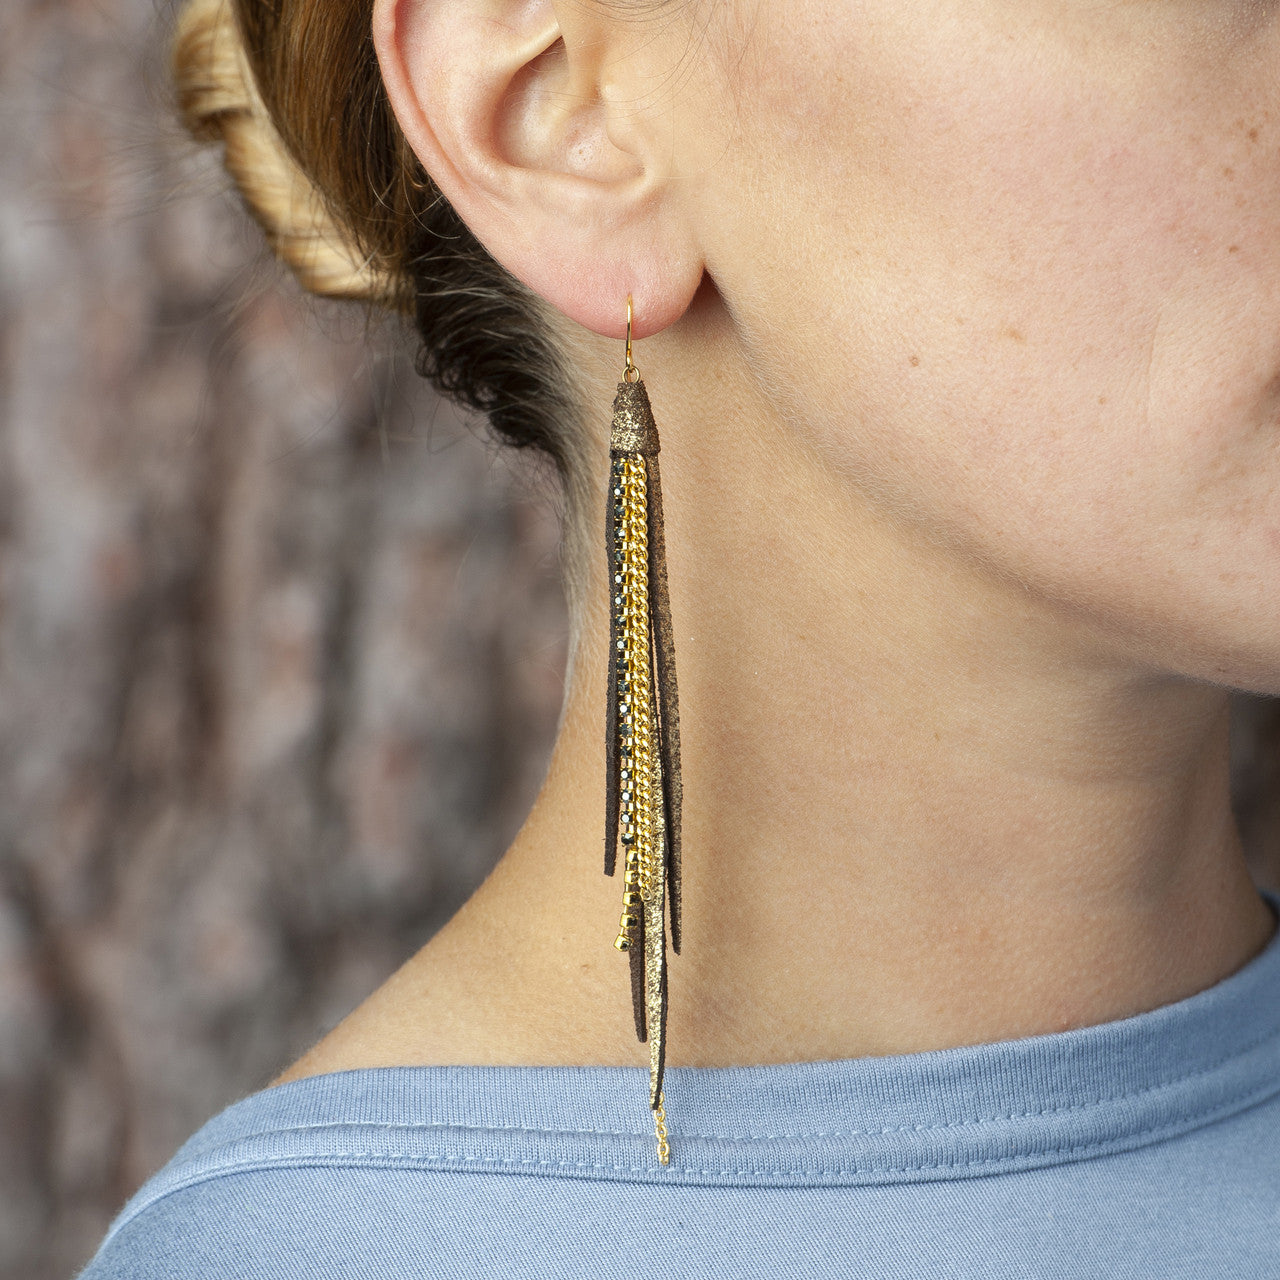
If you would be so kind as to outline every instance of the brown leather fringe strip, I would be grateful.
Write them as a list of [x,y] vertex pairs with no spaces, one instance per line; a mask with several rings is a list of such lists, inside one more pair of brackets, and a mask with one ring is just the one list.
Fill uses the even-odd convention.
[[[662,941],[664,953],[661,976],[658,1016],[658,1041],[656,1066],[651,1077],[651,1097],[656,1100],[661,1094],[665,1066],[667,1001],[667,965],[665,959],[665,931]],[[665,764],[660,747],[660,721],[656,699],[651,714],[652,734],[658,754],[658,768],[663,775],[662,796],[659,802],[665,809],[659,820],[660,829],[666,827],[665,796]],[[651,689],[656,690],[657,644],[651,642],[649,654],[649,680]],[[652,483],[656,462],[656,452],[646,459],[647,485]],[[660,897],[657,906],[657,926],[663,930],[663,904]],[[650,601],[653,601],[652,554],[649,561],[650,577]],[[650,503],[648,513],[651,517],[655,495],[647,488]],[[667,846],[665,830],[662,835],[664,852]],[[651,533],[653,525],[649,518],[646,529]],[[650,615],[652,621],[653,610],[651,604]],[[646,918],[645,928],[651,924]],[[650,636],[654,635],[651,624]]]
[[646,934],[649,924],[646,911],[642,908],[636,908],[635,913],[640,921],[636,927],[635,938],[629,951],[631,988],[634,1024],[638,1040],[643,1043],[647,1041],[647,1020],[645,998],[645,952]]

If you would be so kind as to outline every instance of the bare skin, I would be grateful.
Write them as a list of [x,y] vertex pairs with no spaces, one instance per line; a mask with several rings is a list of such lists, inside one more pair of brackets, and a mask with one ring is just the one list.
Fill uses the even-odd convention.
[[[639,362],[659,421],[685,758],[686,948],[672,963],[669,1063],[711,1067],[903,1053],[1052,1032],[1127,1016],[1203,991],[1257,955],[1276,925],[1249,879],[1230,811],[1227,768],[1228,689],[1280,692],[1280,475],[1280,17],[1273,4],[1191,0],[1097,7],[1061,0],[947,0],[917,9],[882,0],[745,0],[641,22],[578,0],[378,0],[374,34],[394,107],[424,163],[491,252],[555,306],[600,429],[598,476],[606,470],[605,412],[620,370],[626,293],[637,299]],[[610,946],[622,887],[602,876],[604,609],[587,615],[550,771],[529,819],[491,877],[445,929],[281,1080],[352,1067],[419,1064],[643,1065],[631,1027],[625,961]]]

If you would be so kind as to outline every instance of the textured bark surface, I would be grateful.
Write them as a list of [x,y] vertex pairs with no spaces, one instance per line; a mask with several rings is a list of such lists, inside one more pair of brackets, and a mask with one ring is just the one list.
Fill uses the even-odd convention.
[[431,934],[477,883],[516,830],[539,784],[560,704],[566,626],[555,561],[555,519],[530,489],[528,458],[508,459],[429,395],[387,334],[367,341],[363,311],[313,305],[261,255],[260,238],[228,195],[215,156],[197,156],[168,121],[153,0],[6,4],[0,17],[0,333],[3,337],[0,470],[0,1277],[33,1280],[72,1275],[127,1194],[217,1108],[262,1084],[355,1005]]
[[[216,1109],[263,1083],[351,1008],[432,933],[481,878],[520,823],[544,770],[561,690],[566,625],[554,559],[555,521],[525,487],[525,459],[507,460],[422,390],[389,340],[366,342],[361,315],[313,307],[262,258],[211,157],[196,158],[168,121],[153,0],[6,0],[0,8],[0,926],[0,1279],[62,1280],[85,1260],[125,1197]],[[1265,879],[1280,882],[1280,718],[1273,703],[1242,702],[1236,747],[1241,819]]]

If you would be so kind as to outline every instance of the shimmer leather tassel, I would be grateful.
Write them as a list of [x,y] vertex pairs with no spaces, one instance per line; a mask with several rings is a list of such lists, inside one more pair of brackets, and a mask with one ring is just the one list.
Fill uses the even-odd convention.
[[629,296],[626,366],[614,400],[606,529],[610,619],[606,760],[605,874],[615,874],[618,844],[625,850],[623,907],[615,947],[629,955],[634,1020],[638,1038],[650,1049],[650,1107],[654,1111],[660,1161],[669,1162],[663,1093],[667,1004],[666,937],[669,923],[673,951],[680,952],[680,823],[682,800],[676,673],[665,560],[658,435],[647,393],[631,355],[631,300]]

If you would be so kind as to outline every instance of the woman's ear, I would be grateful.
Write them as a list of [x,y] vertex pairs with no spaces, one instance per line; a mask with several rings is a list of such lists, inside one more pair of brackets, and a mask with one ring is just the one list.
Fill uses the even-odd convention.
[[674,106],[653,89],[679,79],[671,74],[681,53],[672,22],[656,27],[585,0],[375,0],[372,34],[391,105],[414,152],[458,214],[497,261],[564,314],[602,336],[621,337],[625,331],[625,299],[632,294],[637,338],[662,330],[684,313],[701,280],[703,263],[682,198],[690,193],[687,184],[669,181],[679,160],[672,125]]

